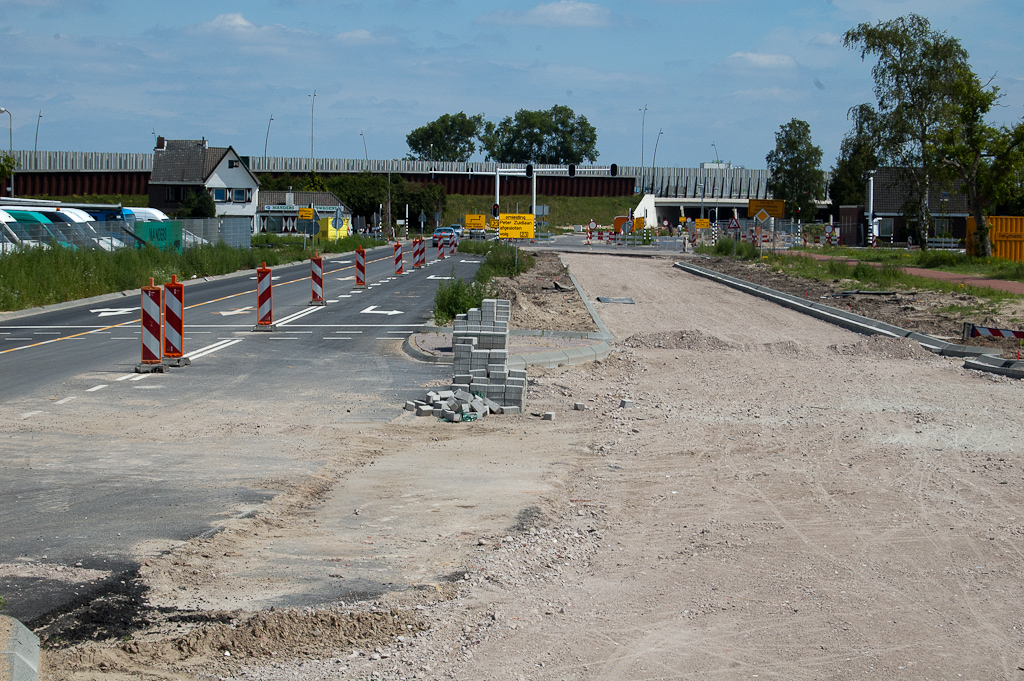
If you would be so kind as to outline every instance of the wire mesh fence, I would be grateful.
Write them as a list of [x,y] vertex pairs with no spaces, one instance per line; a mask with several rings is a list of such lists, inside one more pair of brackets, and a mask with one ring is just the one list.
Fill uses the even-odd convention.
[[236,248],[248,249],[251,245],[251,223],[249,218],[224,218],[192,219],[164,222],[130,222],[118,221],[70,222],[0,222],[0,253],[5,254],[21,248],[49,247],[56,246],[75,249],[97,249],[109,251],[127,247],[141,247],[147,244],[163,249],[181,250],[203,245],[223,243]]

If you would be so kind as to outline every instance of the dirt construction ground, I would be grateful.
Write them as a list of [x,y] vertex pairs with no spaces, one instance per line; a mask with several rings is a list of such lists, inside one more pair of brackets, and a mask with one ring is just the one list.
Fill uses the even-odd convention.
[[[594,304],[615,338],[613,355],[600,363],[530,372],[529,412],[555,411],[554,422],[527,415],[490,417],[474,423],[446,424],[405,413],[388,425],[328,428],[297,432],[284,420],[264,424],[283,449],[324,460],[317,474],[297,478],[256,517],[229,520],[218,535],[146,554],[135,591],[119,597],[143,605],[104,640],[68,643],[57,638],[45,652],[44,677],[59,679],[681,679],[1024,679],[1024,458],[1022,454],[1022,383],[962,369],[962,360],[934,357],[910,341],[863,337],[679,271],[668,260],[568,254],[562,258],[589,296],[632,297],[634,304]],[[351,580],[372,570],[385,571],[396,590],[318,608],[270,608],[302,579]],[[296,554],[309,559],[309,570],[296,569]],[[96,619],[115,618],[94,603]]]

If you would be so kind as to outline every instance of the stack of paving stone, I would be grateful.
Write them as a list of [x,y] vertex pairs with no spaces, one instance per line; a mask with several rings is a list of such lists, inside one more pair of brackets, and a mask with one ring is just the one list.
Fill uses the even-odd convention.
[[510,300],[485,299],[479,309],[473,308],[468,313],[457,315],[453,325],[454,381],[449,391],[428,392],[426,402],[414,401],[406,404],[407,409],[416,411],[417,415],[442,417],[454,422],[461,421],[464,414],[475,414],[474,418],[491,413],[515,414],[523,411],[526,389],[526,370],[508,369],[508,327],[511,309]]

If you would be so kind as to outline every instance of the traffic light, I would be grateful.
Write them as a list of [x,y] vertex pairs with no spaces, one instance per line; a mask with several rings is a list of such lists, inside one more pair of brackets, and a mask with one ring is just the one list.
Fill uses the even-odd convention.
[[528,178],[532,178],[533,176],[533,165],[531,164],[527,164],[526,169],[526,177]]
[[610,165],[609,172],[611,177],[616,177],[618,174],[618,168],[617,164],[612,164]]
[[576,168],[575,164],[569,164],[568,167],[568,173],[569,177],[575,177],[576,173]]
[[499,204],[495,203],[497,204],[493,204],[492,211],[492,215],[495,219],[499,217]]

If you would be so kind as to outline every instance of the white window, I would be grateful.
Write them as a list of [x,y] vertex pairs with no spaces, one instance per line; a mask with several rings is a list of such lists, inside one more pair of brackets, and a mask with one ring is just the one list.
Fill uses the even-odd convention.
[[227,190],[224,188],[214,188],[212,191],[214,202],[227,202]]
[[238,203],[245,203],[247,200],[247,189],[232,189],[232,201]]

